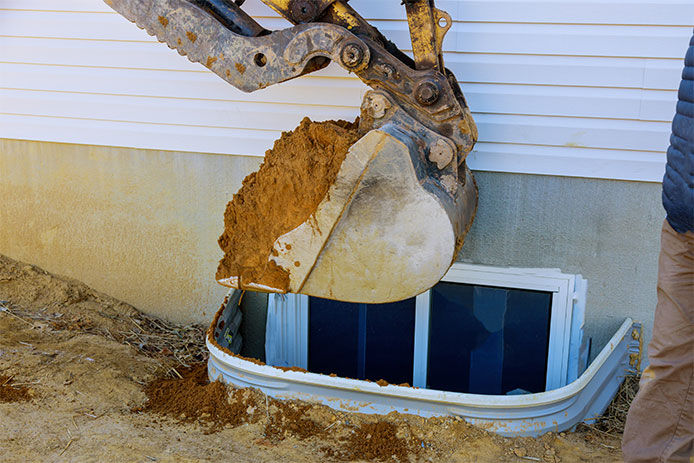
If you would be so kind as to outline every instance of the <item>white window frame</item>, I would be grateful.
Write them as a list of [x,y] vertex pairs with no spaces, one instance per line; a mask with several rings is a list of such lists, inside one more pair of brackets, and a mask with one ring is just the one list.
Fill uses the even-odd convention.
[[[583,331],[587,282],[579,275],[565,274],[556,269],[510,268],[461,263],[454,263],[441,281],[476,285],[549,292],[553,294],[550,312],[550,330],[547,363],[546,390],[557,389],[575,380],[585,370],[587,359]],[[271,365],[308,367],[308,318],[309,302],[308,296],[297,294],[274,295],[269,298],[266,344],[266,362]],[[426,388],[430,303],[430,290],[416,296],[416,307],[414,345],[413,386]]]

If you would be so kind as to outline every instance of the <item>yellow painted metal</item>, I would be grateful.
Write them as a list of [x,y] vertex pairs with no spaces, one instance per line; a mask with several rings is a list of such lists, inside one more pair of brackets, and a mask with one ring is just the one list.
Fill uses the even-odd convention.
[[342,25],[348,29],[352,29],[359,26],[364,21],[354,10],[345,3],[341,2],[335,2],[331,7],[334,16],[340,19],[340,25]]
[[289,6],[290,0],[262,0],[264,3],[287,19],[290,19],[286,13],[289,11]]
[[446,12],[435,7],[434,0],[421,0],[406,4],[406,9],[416,69],[436,69],[442,73],[444,69],[442,47],[444,37],[452,25],[452,17]]
[[416,68],[420,70],[432,69],[437,67],[442,68],[437,51],[436,40],[436,26],[434,12],[433,1],[429,0],[406,2],[407,16],[413,52]]

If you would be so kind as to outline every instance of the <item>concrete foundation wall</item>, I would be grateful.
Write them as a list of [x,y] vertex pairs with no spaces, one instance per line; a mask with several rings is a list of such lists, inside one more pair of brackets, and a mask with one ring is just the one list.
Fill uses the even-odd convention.
[[216,240],[222,231],[225,206],[248,173],[257,169],[262,159],[258,158],[36,142],[0,139],[0,254],[38,265],[49,271],[76,278],[101,291],[125,301],[146,312],[180,322],[207,321],[220,305],[226,290],[215,282],[214,277],[218,261],[222,255]]
[[[261,158],[37,142],[1,139],[0,152],[0,252],[12,258],[36,264],[49,271],[77,278],[97,289],[128,302],[146,312],[179,322],[208,321],[227,291],[213,281],[220,252],[216,240],[221,231],[224,206],[240,186],[243,178],[260,165]],[[503,266],[558,268],[567,273],[580,273],[589,281],[586,330],[594,339],[594,353],[603,346],[627,315],[644,322],[649,338],[654,306],[659,230],[663,217],[659,184],[546,176],[479,172],[475,174],[480,188],[480,203],[477,217],[461,254],[461,261]]]

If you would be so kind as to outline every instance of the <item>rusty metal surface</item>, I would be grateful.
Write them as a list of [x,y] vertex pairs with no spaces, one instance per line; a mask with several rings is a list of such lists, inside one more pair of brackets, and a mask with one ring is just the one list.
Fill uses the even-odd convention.
[[238,34],[246,36],[256,36],[265,35],[270,32],[264,28],[251,17],[241,9],[239,5],[229,0],[189,0],[195,5],[201,8],[213,16],[225,27]]
[[[307,69],[314,70],[316,58],[328,58],[340,62],[342,47],[347,44],[362,44],[361,40],[342,27],[326,24],[303,24],[258,37],[247,37],[234,33],[201,8],[185,0],[105,0],[109,5],[125,17],[192,61],[203,64],[229,83],[246,92],[251,92],[302,75]],[[369,48],[363,45],[365,63],[369,58]]]
[[[372,51],[372,60],[365,69],[356,73],[366,84],[375,89],[385,91],[408,113],[415,119],[432,130],[452,140],[456,147],[457,164],[461,163],[472,149],[477,139],[477,134],[474,122],[463,98],[459,98],[456,92],[457,81],[454,88],[445,75],[434,70],[415,70],[404,64],[376,43],[364,37],[364,42],[368,44]],[[429,92],[437,94],[427,99],[422,87],[429,87]],[[420,97],[427,100],[425,105],[419,102]]]
[[[438,65],[424,69],[415,69],[413,63],[343,1],[312,1],[309,8],[316,11],[316,19],[330,23],[308,23],[269,33],[252,25],[253,19],[243,17],[238,8],[229,6],[225,23],[242,17],[243,27],[232,27],[219,21],[211,5],[225,5],[227,0],[194,0],[195,4],[185,0],[104,0],[114,9],[193,61],[205,65],[227,82],[244,91],[250,92],[312,72],[325,66],[331,59],[354,73],[370,87],[387,92],[407,113],[430,129],[452,140],[455,146],[455,162],[461,165],[477,139],[476,127],[454,76],[442,67],[440,56],[440,43],[450,23],[450,16],[433,7],[433,2],[427,1],[425,10],[431,27],[417,26],[421,21],[411,24],[413,40],[417,37],[428,37],[427,56],[438,56]],[[294,0],[265,1],[291,20],[292,10],[305,5]],[[445,29],[433,23],[443,16],[449,19]],[[248,36],[233,32],[241,30],[259,36]]]

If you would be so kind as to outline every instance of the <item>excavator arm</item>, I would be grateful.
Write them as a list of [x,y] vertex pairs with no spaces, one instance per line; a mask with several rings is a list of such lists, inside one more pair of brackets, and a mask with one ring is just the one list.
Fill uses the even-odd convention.
[[[280,288],[257,281],[243,281],[240,275],[230,275],[217,281],[227,286],[281,292],[291,291],[356,302],[387,302],[417,295],[437,282],[454,260],[473,219],[477,203],[477,188],[464,160],[477,139],[476,127],[455,76],[443,65],[442,42],[453,21],[447,13],[434,7],[434,0],[404,0],[412,44],[413,59],[404,54],[343,0],[261,0],[294,25],[274,32],[264,28],[240,8],[245,0],[104,0],[113,9],[194,62],[200,63],[241,91],[251,92],[322,69],[332,61],[353,73],[372,89],[363,99],[359,130],[363,136],[351,147],[331,190],[312,216],[315,223],[322,222],[323,227],[301,226],[277,238],[273,251],[266,257],[289,273],[289,284]],[[292,262],[310,263],[295,269]],[[392,268],[403,269],[393,275]]]
[[267,31],[240,8],[242,1],[220,0],[104,0],[116,11],[192,61],[204,65],[233,86],[245,92],[251,92],[319,70],[332,61],[353,72],[369,87],[387,92],[396,102],[424,124],[442,134],[446,134],[456,145],[461,163],[476,141],[476,131],[466,103],[453,74],[443,67],[441,48],[444,37],[452,23],[450,15],[433,7],[433,1],[407,0],[406,6],[413,47],[414,61],[398,49],[345,2],[338,0],[262,0],[296,26],[277,31]]

